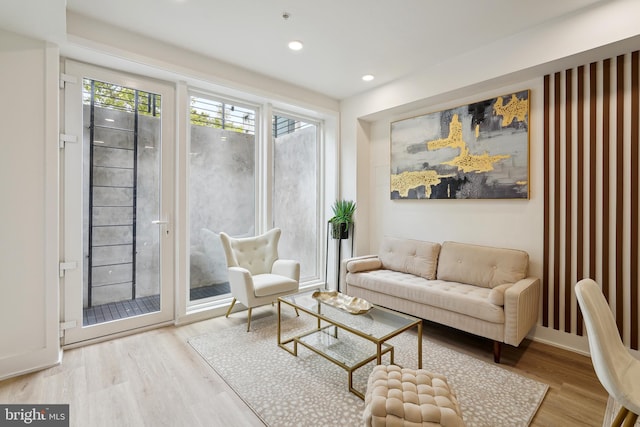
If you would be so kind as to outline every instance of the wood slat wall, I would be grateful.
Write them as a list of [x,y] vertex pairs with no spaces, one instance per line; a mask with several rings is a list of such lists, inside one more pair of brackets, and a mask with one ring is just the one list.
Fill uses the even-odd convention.
[[589,276],[600,284],[613,312],[623,340],[631,348],[637,350],[640,333],[638,322],[638,285],[639,191],[640,98],[639,94],[640,54],[635,52],[544,76],[544,138],[544,226],[546,231],[544,239],[542,326],[583,336],[583,320],[576,301],[573,287],[578,280]]

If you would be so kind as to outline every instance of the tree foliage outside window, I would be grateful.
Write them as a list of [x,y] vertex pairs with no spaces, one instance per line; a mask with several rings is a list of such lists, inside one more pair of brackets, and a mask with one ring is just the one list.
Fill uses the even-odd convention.
[[242,107],[211,99],[197,96],[191,96],[190,101],[190,121],[192,125],[216,128],[247,134],[255,134],[255,109]]
[[92,89],[93,84],[94,98],[94,104],[99,107],[115,109],[129,112],[133,112],[135,108],[136,91],[138,96],[138,113],[144,115],[159,116],[161,109],[161,99],[160,95],[121,86],[114,84],[88,79],[83,79],[83,103],[88,105],[91,103]]
[[[87,105],[91,104],[92,90],[94,98],[94,105],[105,108],[110,108],[129,112],[133,112],[136,107],[136,92],[138,97],[138,113],[143,115],[158,116],[161,110],[161,99],[160,95],[125,87],[115,84],[88,79],[83,79],[83,102]],[[255,120],[255,113],[251,110],[233,106],[219,102],[212,103],[208,100],[203,103],[203,98],[191,97],[190,116],[190,121],[192,125],[216,128],[243,133],[254,134]]]

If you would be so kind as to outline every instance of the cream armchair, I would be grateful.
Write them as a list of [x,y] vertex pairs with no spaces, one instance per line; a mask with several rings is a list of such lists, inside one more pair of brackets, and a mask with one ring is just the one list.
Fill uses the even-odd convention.
[[591,279],[583,279],[576,284],[575,289],[578,302],[582,311],[586,327],[591,358],[597,377],[612,398],[622,406],[612,425],[629,427],[634,426],[640,412],[640,360],[633,357],[625,346],[620,336],[614,317],[604,296],[598,284]]
[[275,228],[261,235],[247,238],[233,238],[223,232],[219,234],[224,250],[227,262],[231,292],[233,296],[233,301],[225,316],[229,316],[236,302],[239,301],[248,308],[247,333],[250,329],[252,308],[275,302],[278,297],[297,292],[299,288],[300,265],[298,261],[278,259],[277,247],[281,232],[280,228]]

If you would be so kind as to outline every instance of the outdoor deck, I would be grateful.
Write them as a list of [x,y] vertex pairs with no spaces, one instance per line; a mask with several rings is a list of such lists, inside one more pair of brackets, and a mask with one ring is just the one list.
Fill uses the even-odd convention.
[[[160,310],[160,295],[151,295],[153,296],[142,297],[131,300],[116,302],[91,307],[83,309],[83,326],[88,326],[105,322],[146,314]],[[220,284],[190,289],[190,300],[196,300],[226,294],[230,292],[229,283]]]

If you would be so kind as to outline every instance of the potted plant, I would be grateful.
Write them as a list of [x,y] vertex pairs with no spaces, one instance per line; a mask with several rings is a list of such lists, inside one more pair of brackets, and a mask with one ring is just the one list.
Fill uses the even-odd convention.
[[352,223],[353,225],[353,217],[356,207],[356,202],[349,200],[336,200],[332,207],[334,215],[329,221],[331,223],[332,237],[335,239],[349,239],[349,228]]

